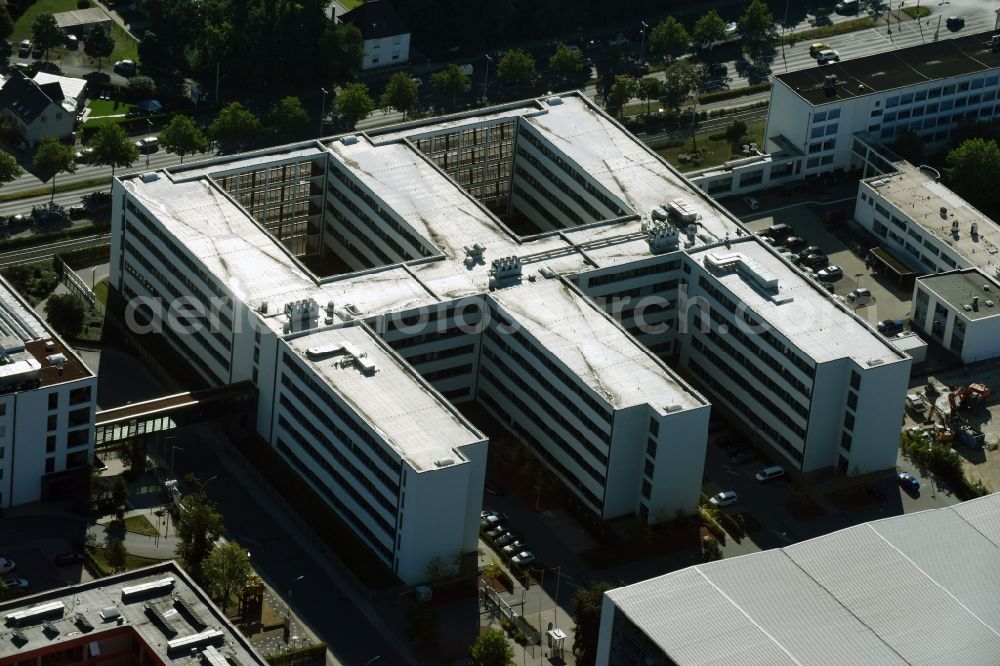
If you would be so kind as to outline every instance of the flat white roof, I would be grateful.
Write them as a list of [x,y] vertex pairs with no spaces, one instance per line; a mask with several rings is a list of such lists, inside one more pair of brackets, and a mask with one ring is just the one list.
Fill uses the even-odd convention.
[[52,82],[58,83],[65,97],[71,98],[75,101],[79,101],[88,81],[84,79],[52,74],[44,71],[39,71],[33,76],[34,81],[40,85],[44,85]]
[[[788,339],[818,364],[848,357],[863,367],[876,358],[882,363],[904,360],[905,356],[833,300],[830,294],[806,278],[788,262],[776,255],[756,237],[746,237],[730,244],[728,249],[724,246],[703,250],[689,255],[751,311]],[[714,271],[708,265],[712,257],[737,254],[749,259],[770,278],[777,278],[777,290],[764,290],[744,273]]]
[[602,399],[619,409],[647,403],[661,414],[674,405],[684,409],[699,407],[709,403],[689,387],[666,366],[646,351],[584,296],[559,279],[544,279],[539,282],[502,289],[489,294],[489,298],[513,319],[514,326],[525,331],[564,366]]
[[[901,211],[918,225],[924,234],[936,237],[941,245],[947,246],[964,258],[969,266],[978,268],[987,275],[995,277],[1000,269],[1000,226],[969,203],[959,195],[913,165],[904,162],[896,164],[900,170],[896,173],[870,178],[864,181],[882,197]],[[952,234],[953,221],[959,221],[958,234]],[[977,225],[977,235],[971,234],[973,222]]]
[[786,547],[695,566],[611,591],[606,594],[627,617],[677,664],[903,664],[926,663],[996,664],[1000,642],[1000,493],[954,506],[895,517],[860,525]]
[[[454,465],[467,462],[455,449],[484,440],[484,436],[475,429],[394,354],[389,352],[361,325],[322,330],[286,340],[287,344],[314,369],[318,377],[343,399],[406,460],[418,471],[437,469],[435,462],[450,459]],[[352,346],[376,367],[374,374],[366,375],[356,364],[344,363],[346,356],[333,351],[317,356],[306,353],[310,349],[336,350],[345,343]]]

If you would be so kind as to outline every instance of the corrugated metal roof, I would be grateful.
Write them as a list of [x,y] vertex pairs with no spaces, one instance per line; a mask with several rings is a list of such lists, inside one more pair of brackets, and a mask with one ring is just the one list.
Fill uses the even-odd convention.
[[1000,493],[955,506],[890,518],[853,527],[784,548],[696,566],[609,592],[608,596],[622,612],[677,664],[784,664],[997,664],[1000,657]]

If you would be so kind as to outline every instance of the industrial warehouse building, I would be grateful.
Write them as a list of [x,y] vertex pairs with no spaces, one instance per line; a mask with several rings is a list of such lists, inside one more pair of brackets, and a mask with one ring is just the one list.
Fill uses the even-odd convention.
[[862,524],[793,545],[690,567],[605,593],[596,663],[600,666],[636,665],[651,666],[715,664],[830,664],[996,664],[1000,644],[1000,493],[956,505]]
[[257,430],[405,582],[420,582],[434,557],[447,561],[476,547],[488,439],[455,408],[474,401],[524,441],[585,505],[604,519],[638,513],[652,519],[697,508],[711,407],[739,421],[793,470],[872,470],[892,467],[911,360],[746,230],[738,221],[582,96],[569,94],[355,135],[346,135],[119,178],[114,185],[111,284],[129,301],[126,316],[136,326],[160,333],[214,385],[250,380],[259,390]]

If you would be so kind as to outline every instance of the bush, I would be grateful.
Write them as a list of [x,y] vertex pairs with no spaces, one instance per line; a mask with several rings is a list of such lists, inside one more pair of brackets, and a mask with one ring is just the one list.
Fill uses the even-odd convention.
[[960,457],[957,453],[953,453],[950,446],[932,441],[926,437],[915,437],[906,432],[901,436],[900,445],[903,451],[909,459],[949,485],[960,499],[964,501],[988,494],[990,490],[981,482],[971,483],[965,476]]
[[761,83],[742,88],[736,88],[699,95],[699,104],[703,104],[731,99],[738,97],[745,96],[767,91],[771,89],[771,83]]
[[77,9],[87,9],[92,7],[91,0],[77,0]]

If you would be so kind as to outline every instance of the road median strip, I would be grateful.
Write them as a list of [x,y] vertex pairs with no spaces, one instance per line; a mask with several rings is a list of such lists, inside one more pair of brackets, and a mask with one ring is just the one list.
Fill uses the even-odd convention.
[[[112,181],[111,176],[104,177],[92,178],[56,186],[55,193],[60,193],[82,189],[97,187],[103,185],[109,185]],[[52,187],[42,187],[29,190],[24,190],[19,192],[6,194],[0,193],[0,202],[8,202],[40,196],[46,196],[52,193]]]

